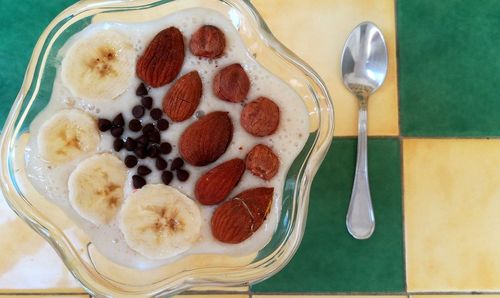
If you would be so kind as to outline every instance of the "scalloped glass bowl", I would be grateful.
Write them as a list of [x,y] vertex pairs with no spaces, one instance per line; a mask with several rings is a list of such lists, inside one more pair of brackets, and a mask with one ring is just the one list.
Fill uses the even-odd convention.
[[[180,1],[128,0],[109,1],[81,1],[62,12],[46,29],[36,45],[21,89],[7,119],[1,141],[2,189],[9,205],[16,213],[51,244],[75,278],[92,294],[98,296],[110,296],[149,297],[174,294],[194,287],[247,285],[270,277],[286,265],[300,244],[305,227],[310,189],[313,178],[329,147],[333,134],[333,106],[327,90],[319,77],[311,68],[282,45],[271,33],[251,3],[241,0],[184,0]],[[309,111],[310,119],[310,134],[305,146],[289,170],[283,190],[282,209],[277,229],[269,243],[257,253],[245,256],[202,255],[186,257],[168,265],[153,270],[143,271],[123,267],[113,263],[98,253],[86,234],[62,212],[33,189],[24,172],[24,150],[29,133],[29,124],[49,101],[56,70],[56,54],[70,37],[92,23],[103,22],[139,22],[153,20],[180,10],[193,7],[201,7],[214,9],[229,19],[247,46],[249,52],[266,68],[291,86],[303,99]]]

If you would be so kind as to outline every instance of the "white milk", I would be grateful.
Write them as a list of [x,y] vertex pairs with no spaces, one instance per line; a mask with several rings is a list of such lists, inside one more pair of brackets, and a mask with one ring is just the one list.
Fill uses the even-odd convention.
[[[280,214],[282,190],[286,174],[293,161],[303,147],[308,136],[309,121],[306,108],[300,97],[287,85],[258,64],[248,52],[234,27],[222,16],[214,11],[203,9],[188,9],[153,22],[136,24],[96,24],[90,26],[70,39],[59,54],[57,75],[55,79],[52,96],[48,105],[36,118],[30,126],[31,137],[26,151],[27,171],[32,183],[41,194],[61,208],[85,230],[101,253],[117,263],[127,266],[146,269],[160,266],[186,255],[201,253],[225,254],[239,256],[258,251],[268,243],[276,229]],[[193,70],[197,70],[202,78],[203,92],[200,104],[195,115],[221,110],[229,112],[234,128],[234,133],[232,141],[226,152],[216,162],[204,167],[184,166],[191,173],[187,182],[179,182],[175,177],[171,185],[194,200],[194,185],[201,174],[221,163],[234,158],[243,158],[253,146],[259,143],[268,145],[278,154],[281,164],[278,174],[270,181],[265,181],[246,171],[238,185],[231,193],[230,198],[244,190],[256,187],[274,187],[274,199],[271,211],[264,223],[255,234],[241,244],[225,244],[218,241],[211,235],[210,218],[215,207],[200,206],[203,222],[200,240],[191,249],[180,255],[164,260],[149,260],[128,247],[115,219],[110,225],[96,226],[80,217],[69,204],[67,183],[70,173],[84,157],[71,163],[55,167],[48,164],[41,159],[37,151],[37,138],[39,127],[58,110],[65,108],[77,108],[82,109],[97,117],[111,119],[120,112],[124,115],[126,123],[132,118],[131,110],[134,105],[140,104],[140,98],[135,95],[135,90],[141,81],[136,77],[127,91],[116,99],[106,102],[91,103],[76,97],[63,85],[60,74],[60,63],[71,43],[92,31],[107,28],[118,30],[127,35],[134,41],[138,57],[153,38],[159,31],[171,26],[179,28],[183,34],[186,48],[186,56],[182,70],[178,77]],[[243,104],[228,103],[215,97],[212,91],[212,79],[219,69],[233,63],[240,63],[249,75],[251,86],[246,103],[262,95],[270,98],[279,106],[281,115],[279,128],[273,135],[261,138],[254,137],[244,131],[238,122]],[[188,48],[188,42],[191,35],[203,24],[215,25],[223,31],[226,37],[226,48],[224,56],[215,60],[201,59],[192,55]],[[161,133],[162,141],[169,141],[173,147],[172,153],[163,157],[169,161],[178,156],[177,140],[186,127],[197,120],[193,117],[181,123],[170,123],[170,129]],[[154,170],[147,178],[147,183],[161,183],[160,172],[156,170],[153,158],[138,161]],[[161,101],[167,90],[171,87],[172,83],[149,91],[154,100],[154,107],[161,108]],[[113,137],[107,132],[101,134],[100,152],[114,152],[112,148]],[[135,168],[130,170],[125,191],[125,199],[132,190],[131,177],[136,172]],[[123,149],[118,155],[122,160],[129,152]],[[141,119],[143,123],[151,121],[148,113]],[[123,136],[127,134],[133,137],[138,134],[126,130]]]

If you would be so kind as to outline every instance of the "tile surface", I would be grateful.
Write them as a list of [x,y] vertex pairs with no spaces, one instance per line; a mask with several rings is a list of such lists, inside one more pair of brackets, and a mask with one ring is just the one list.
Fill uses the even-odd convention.
[[357,101],[347,90],[343,85],[340,72],[340,59],[344,43],[352,29],[358,24],[368,20],[377,24],[382,30],[388,45],[389,63],[388,75],[384,84],[369,100],[369,120],[368,131],[370,135],[399,135],[398,120],[397,74],[396,65],[394,0],[353,0],[349,1],[341,0],[316,0],[312,2],[301,0],[252,0],[254,4],[278,39],[315,69],[326,83],[333,98],[336,111],[336,120],[335,135],[357,135]]
[[500,209],[500,188],[498,187],[500,179],[500,140],[473,140],[411,139],[404,141],[403,151],[404,155],[404,187],[405,191],[404,204],[407,273],[408,291],[500,291],[500,218],[498,214]]
[[278,295],[253,295],[252,298],[345,298],[349,297],[356,298],[403,298],[407,296],[389,295],[371,295],[373,296],[367,295],[297,295],[282,294]]
[[[335,140],[314,181],[310,201],[308,219],[304,238],[296,254],[288,265],[280,272],[270,279],[252,287],[253,292],[403,292],[404,285],[401,191],[399,139],[374,139],[369,141],[370,154],[369,159],[371,189],[377,224],[374,234],[370,239],[362,241],[356,240],[347,233],[345,219],[352,187],[354,172],[356,140],[340,138]],[[384,175],[373,174],[383,172]]]
[[400,80],[402,134],[406,136],[500,136],[500,118],[497,113],[500,109],[497,88],[500,71],[498,52],[500,45],[500,6],[498,0],[481,0],[479,5],[474,5],[468,0],[422,0],[416,1],[404,0],[398,2],[398,33]]

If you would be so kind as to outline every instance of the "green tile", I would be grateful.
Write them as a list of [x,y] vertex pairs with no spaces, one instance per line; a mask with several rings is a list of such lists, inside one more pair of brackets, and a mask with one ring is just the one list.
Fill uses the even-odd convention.
[[57,14],[77,1],[73,0],[28,1],[22,4],[18,1],[6,0],[0,0],[0,40],[0,79],[0,93],[2,96],[0,103],[0,127],[2,127],[8,112],[21,86],[26,68],[31,56],[34,47],[39,37],[44,29]]
[[500,136],[500,100],[498,88],[500,81],[500,2],[496,0],[473,1],[469,0],[397,0],[398,19],[399,77],[402,134],[406,136]]
[[400,150],[398,138],[369,139],[369,161],[371,189],[376,219],[376,230],[369,240],[355,240],[346,232],[345,221],[353,180],[355,163],[356,140],[349,138],[336,139],[316,177],[313,184],[306,230],[302,244],[291,262],[279,273],[270,279],[252,287],[253,291],[260,292],[399,292],[404,291],[404,279],[402,221],[401,177],[400,167]]

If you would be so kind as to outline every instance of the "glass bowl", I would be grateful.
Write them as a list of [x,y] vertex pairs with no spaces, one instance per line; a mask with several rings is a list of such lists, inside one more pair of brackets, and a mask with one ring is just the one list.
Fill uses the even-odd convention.
[[[284,267],[297,250],[304,232],[307,214],[310,188],[313,178],[331,143],[334,124],[333,104],[324,83],[310,67],[285,47],[275,38],[251,3],[241,0],[135,0],[115,0],[111,1],[81,1],[65,10],[51,22],[37,43],[26,72],[24,82],[6,122],[1,140],[1,174],[2,190],[9,205],[18,215],[51,244],[72,274],[90,294],[100,296],[153,297],[163,295],[171,295],[195,287],[220,286],[224,287],[246,285],[261,281],[271,276]],[[71,36],[93,23],[102,22],[138,22],[156,19],[180,10],[194,7],[202,7],[216,10],[229,20],[239,33],[249,51],[259,63],[287,83],[300,95],[307,107],[310,119],[310,133],[305,146],[288,171],[283,191],[282,208],[277,229],[269,243],[258,252],[246,256],[198,255],[186,257],[156,269],[144,271],[123,267],[112,262],[100,254],[84,232],[58,208],[47,200],[33,188],[24,171],[24,152],[29,133],[30,123],[49,101],[56,72],[56,57],[59,50]]]

